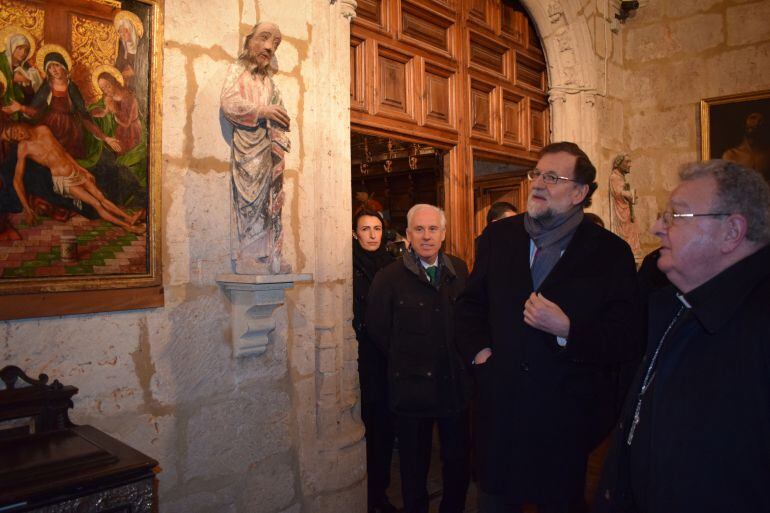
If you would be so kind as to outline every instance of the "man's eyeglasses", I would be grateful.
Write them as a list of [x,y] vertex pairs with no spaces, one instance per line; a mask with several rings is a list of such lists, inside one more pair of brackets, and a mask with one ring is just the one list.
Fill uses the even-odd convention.
[[685,218],[706,217],[715,217],[728,216],[732,214],[728,213],[704,213],[700,214],[690,213],[676,213],[671,210],[666,210],[666,211],[658,213],[658,219],[662,220],[663,224],[667,227],[671,227],[675,219]]
[[552,185],[557,184],[560,180],[569,181],[581,183],[574,179],[558,175],[553,172],[543,172],[536,169],[532,169],[527,172],[527,176],[530,181],[536,181],[538,177],[541,177],[543,181],[546,185]]

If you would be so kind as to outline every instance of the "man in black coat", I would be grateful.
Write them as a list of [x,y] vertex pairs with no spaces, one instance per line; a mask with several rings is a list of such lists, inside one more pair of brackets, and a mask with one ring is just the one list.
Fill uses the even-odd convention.
[[467,267],[461,260],[440,251],[446,230],[444,212],[432,205],[417,204],[407,214],[407,236],[412,249],[376,275],[369,294],[366,318],[369,336],[388,357],[389,403],[394,416],[399,447],[400,467],[404,513],[428,513],[427,477],[430,461],[433,425],[437,424],[440,440],[442,465],[443,491],[440,513],[462,513],[464,507],[469,478],[469,431],[467,410],[470,390],[466,368],[456,350],[453,319],[455,302],[467,280]]
[[597,497],[596,511],[619,513],[675,513],[770,512],[770,278],[770,189],[757,172],[723,160],[693,163],[680,170],[680,184],[672,193],[668,206],[651,230],[662,240],[657,266],[673,284],[651,295],[647,351],[620,418]]
[[535,169],[529,171],[530,187],[527,213],[490,224],[480,238],[476,263],[465,291],[457,305],[457,339],[466,361],[473,361],[478,387],[474,433],[482,513],[520,512],[523,505],[537,504],[540,512],[569,512],[571,503],[581,505],[587,457],[597,439],[602,415],[615,392],[610,365],[633,358],[640,326],[636,293],[637,287],[633,255],[625,241],[584,218],[583,211],[596,187],[594,166],[577,144],[562,142],[545,147]]

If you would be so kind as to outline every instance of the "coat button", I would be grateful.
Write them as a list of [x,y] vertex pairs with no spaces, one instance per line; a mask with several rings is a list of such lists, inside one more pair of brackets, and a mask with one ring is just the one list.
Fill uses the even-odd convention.
[[528,372],[529,370],[529,364],[526,362],[522,362],[520,365],[521,370],[525,372]]
[[424,304],[423,302],[419,302],[418,304],[421,308]]
[[438,307],[436,308],[435,309],[436,312],[440,312],[442,310]]
[[404,303],[403,299],[402,301],[401,299],[399,302],[399,305],[403,305]]
[[432,372],[430,371],[429,371],[425,374],[429,377],[433,376],[432,375]]

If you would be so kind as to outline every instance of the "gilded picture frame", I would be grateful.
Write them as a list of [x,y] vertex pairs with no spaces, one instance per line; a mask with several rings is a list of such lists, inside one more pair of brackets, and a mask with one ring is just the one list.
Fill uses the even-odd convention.
[[141,308],[162,305],[161,218],[161,108],[163,12],[156,0],[0,0],[0,86],[2,105],[0,117],[0,319]]
[[770,180],[770,90],[760,91],[705,99],[700,102],[701,132],[701,160],[724,158],[755,169]]

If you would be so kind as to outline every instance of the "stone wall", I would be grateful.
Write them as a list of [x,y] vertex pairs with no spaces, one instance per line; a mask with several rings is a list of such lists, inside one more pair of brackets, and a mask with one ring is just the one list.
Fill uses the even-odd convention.
[[[654,221],[657,211],[665,208],[669,193],[677,184],[676,171],[680,164],[700,159],[700,134],[699,103],[700,99],[770,89],[770,32],[766,23],[770,16],[770,0],[648,0],[641,2],[641,8],[622,28],[624,54],[622,64],[623,74],[615,80],[623,81],[623,142],[633,159],[631,179],[640,194],[639,217],[642,230],[646,232]],[[658,238],[646,233],[642,241],[647,252],[657,247]]]
[[[0,323],[0,361],[18,365],[34,376],[41,372],[79,389],[72,418],[77,423],[93,425],[159,460],[160,512],[332,512],[365,510],[363,430],[358,415],[355,341],[350,324],[349,128],[347,124],[349,77],[347,72],[350,0],[297,0],[224,0],[213,4],[200,0],[166,0],[163,93],[163,247],[165,307],[151,310],[4,322]],[[229,272],[229,152],[219,111],[219,95],[224,72],[237,55],[244,36],[258,19],[276,22],[285,36],[277,54],[281,72],[275,77],[292,120],[292,146],[285,172],[284,249],[294,272],[313,273],[314,282],[297,284],[276,314],[277,326],[265,355],[235,359],[230,341],[227,297],[214,280],[217,274]]]

